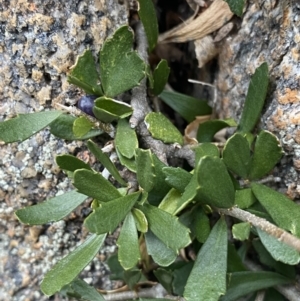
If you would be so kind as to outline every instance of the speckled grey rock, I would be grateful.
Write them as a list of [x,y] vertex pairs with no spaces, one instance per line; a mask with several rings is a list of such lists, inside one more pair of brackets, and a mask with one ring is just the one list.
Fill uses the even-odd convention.
[[265,1],[248,1],[247,9],[243,17],[240,27],[237,32],[233,34],[223,43],[219,57],[219,71],[217,75],[218,99],[216,103],[216,109],[221,118],[232,117],[239,119],[251,76],[259,65],[264,62],[268,62],[270,73],[270,82],[269,92],[260,127],[268,130],[277,135],[286,153],[285,157],[276,172],[282,177],[282,187],[289,197],[298,199],[300,192],[300,181],[299,177],[300,165],[300,72],[300,1],[285,1],[267,0]]
[[[2,0],[0,6],[0,121],[13,117],[18,113],[34,112],[52,108],[53,102],[75,104],[82,92],[67,82],[67,74],[76,59],[86,48],[90,48],[96,56],[105,38],[111,34],[118,26],[128,23],[128,8],[113,0],[85,0],[81,1],[35,0],[31,1],[17,0]],[[21,225],[14,216],[13,211],[24,206],[31,205],[64,192],[72,188],[71,183],[56,166],[54,159],[57,154],[78,152],[84,156],[81,142],[65,142],[54,137],[44,130],[23,143],[0,146],[0,301],[50,300],[39,291],[39,284],[44,273],[85,238],[87,234],[81,227],[82,218],[86,213],[88,203],[79,208],[65,220],[54,224],[36,227],[29,227]],[[103,262],[107,254],[115,250],[112,237],[92,264],[84,270],[83,276],[88,282],[104,288],[111,288],[106,267]]]

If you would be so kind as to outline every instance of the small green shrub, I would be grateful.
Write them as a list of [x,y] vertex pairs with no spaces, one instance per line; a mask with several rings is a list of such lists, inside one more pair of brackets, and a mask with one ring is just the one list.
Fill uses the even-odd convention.
[[[108,260],[115,279],[123,279],[131,289],[137,284],[146,281],[150,270],[169,294],[183,296],[187,301],[210,300],[229,301],[265,289],[270,296],[280,296],[271,287],[294,282],[295,266],[300,260],[300,207],[283,195],[259,182],[263,177],[268,176],[283,154],[279,141],[272,133],[263,130],[258,133],[254,131],[262,109],[268,88],[268,67],[265,62],[257,69],[251,80],[242,116],[238,124],[231,120],[213,120],[200,125],[197,136],[199,144],[192,148],[182,147],[183,137],[175,126],[161,113],[148,112],[144,106],[143,119],[133,125],[128,118],[135,113],[135,106],[113,99],[118,95],[133,88],[143,88],[143,79],[147,76],[151,94],[158,95],[187,121],[191,122],[196,116],[209,114],[212,110],[205,102],[177,93],[162,91],[168,77],[169,69],[165,61],[161,62],[152,74],[148,65],[132,48],[133,34],[129,27],[123,25],[105,43],[100,52],[100,74],[89,49],[79,59],[68,80],[94,97],[93,117],[81,112],[79,117],[74,117],[59,111],[51,111],[22,115],[0,123],[0,139],[7,143],[24,140],[49,125],[51,133],[62,139],[91,139],[106,132],[114,138],[114,145],[120,164],[131,172],[131,179],[121,176],[116,166],[95,142],[87,140],[87,147],[110,173],[115,181],[109,181],[87,164],[75,157],[67,154],[55,157],[57,164],[73,180],[74,190],[36,205],[18,210],[14,213],[22,223],[33,225],[55,222],[65,217],[88,198],[92,198],[92,213],[84,220],[84,225],[91,234],[85,242],[55,265],[45,276],[41,284],[41,291],[50,296],[60,291],[70,296],[86,300],[105,300],[95,289],[77,277],[89,262],[95,257],[104,241],[107,233],[111,233],[121,224],[120,234],[117,243],[119,253]],[[223,128],[237,125],[236,131],[226,142],[222,151],[212,142],[215,133]],[[267,271],[249,271],[242,261],[248,252],[255,252]],[[150,42],[149,50],[154,47],[157,37],[157,26],[146,26],[153,23],[153,16],[141,13],[141,18],[147,29],[146,34]],[[193,172],[188,172],[184,168],[166,165],[168,156],[185,158],[195,162]],[[178,257],[179,252],[187,247],[198,255],[195,261],[186,261]],[[235,217],[231,220],[233,240],[228,233],[230,229],[224,215]],[[142,11],[151,1],[140,1]],[[140,147],[141,141],[149,145],[149,149]],[[133,185],[132,178],[139,184]]]

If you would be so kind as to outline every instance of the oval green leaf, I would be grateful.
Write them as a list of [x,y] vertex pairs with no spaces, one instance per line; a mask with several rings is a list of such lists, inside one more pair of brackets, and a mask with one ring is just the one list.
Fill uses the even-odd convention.
[[[154,80],[153,87],[153,92],[155,95],[159,95],[163,90],[168,80],[170,69],[166,60],[162,59],[164,60],[161,60],[155,69],[153,73],[153,82]],[[146,1],[151,1],[152,3],[152,0],[148,0]]]
[[62,114],[50,124],[50,131],[54,136],[67,140],[82,140],[91,138],[99,135],[103,133],[103,130],[97,129],[91,129],[88,133],[81,137],[77,137],[73,132],[73,125],[75,121],[77,118],[73,116],[65,114]]
[[132,110],[131,106],[123,102],[115,100],[110,98],[105,97],[101,97],[95,100],[95,106],[93,107],[93,111],[97,119],[101,121],[106,123],[110,123],[115,120],[129,116],[132,114]]
[[168,184],[182,193],[183,193],[186,187],[189,183],[192,177],[192,175],[188,172],[181,168],[177,167],[178,168],[172,167],[164,167],[162,170],[166,177],[165,180]]
[[148,49],[150,53],[154,48],[157,42],[158,36],[158,24],[156,15],[156,11],[152,0],[138,0],[139,4],[139,8],[138,13],[141,20],[147,37],[148,43]]
[[73,185],[77,188],[79,192],[96,199],[101,202],[108,202],[120,197],[121,195],[117,189],[106,179],[100,174],[95,172],[84,169],[79,169],[74,172],[74,181]]
[[190,123],[194,120],[196,116],[210,115],[213,109],[208,105],[207,101],[202,100],[176,92],[172,92],[164,90],[159,96],[161,99],[175,111],[181,115],[186,121]]
[[68,82],[73,84],[79,87],[84,90],[88,94],[95,94],[100,96],[103,95],[102,89],[98,84],[99,80],[99,76],[96,67],[95,61],[93,56],[91,50],[86,50],[83,54],[77,57],[77,60],[75,65],[68,76]]
[[42,112],[25,114],[21,114],[16,117],[6,121],[0,122],[0,142],[2,141],[6,143],[18,142],[23,141],[27,139],[33,135],[47,126],[61,115],[63,113],[60,111],[45,111],[47,112]]
[[272,218],[277,225],[282,228],[290,232],[300,238],[300,206],[288,198],[284,195],[272,189],[261,184],[252,183],[251,185],[253,193]]
[[204,244],[200,249],[184,290],[184,296],[187,301],[212,300],[218,300],[220,296],[225,294],[226,290],[227,253],[227,248],[228,244],[227,239],[227,226],[224,218],[220,218],[220,219],[213,228]]
[[146,217],[142,211],[136,208],[133,208],[132,211],[133,216],[136,224],[137,230],[143,233],[146,233],[148,230],[148,222],[146,218]]
[[42,291],[45,295],[50,296],[57,292],[61,290],[62,287],[68,284],[77,277],[77,276],[92,260],[96,255],[101,247],[105,239],[106,235],[92,235],[83,243],[72,252],[68,255],[59,261],[49,272],[47,272],[40,286]]
[[168,118],[167,118],[161,113],[152,112],[148,114],[147,114],[145,118],[145,122],[149,131],[153,137],[154,138],[160,140],[161,140],[166,143],[178,143],[182,145],[183,143],[183,138],[181,134],[178,130],[171,122]]
[[90,232],[100,234],[108,232],[112,233],[118,225],[126,216],[139,198],[141,193],[137,192],[132,194],[120,197],[116,199],[106,203],[102,203],[100,207],[96,208],[93,213],[90,214],[85,220],[84,224]]
[[105,42],[100,52],[100,73],[101,81],[104,93],[107,97],[113,97],[138,85],[139,83],[145,75],[145,64],[135,51],[132,51],[133,39],[133,30],[127,26],[123,26],[116,30],[112,37],[108,38]]
[[135,154],[136,152],[136,159],[137,175],[137,179],[139,184],[144,190],[148,192],[151,191],[154,185],[155,177],[155,172],[152,154],[150,150],[136,149]]
[[165,243],[168,248],[170,248],[177,253],[179,249],[186,247],[191,242],[189,234],[189,229],[187,228],[178,221],[178,218],[154,206],[149,205],[145,203],[143,206],[139,206],[139,209],[145,214],[149,224],[149,227],[154,234],[158,238]]
[[74,121],[73,126],[73,131],[74,135],[80,138],[87,134],[92,128],[93,127],[93,123],[85,117],[83,116],[81,116]]
[[198,195],[202,203],[222,208],[228,208],[234,205],[235,194],[235,190],[230,176],[224,163],[220,158],[207,156],[202,158],[199,162],[199,167],[197,170],[197,177],[198,183],[200,187]]
[[75,191],[71,191],[64,194],[50,199],[44,202],[18,210],[15,213],[18,219],[23,223],[31,225],[38,225],[45,224],[51,222],[59,221],[60,220],[69,214],[77,207],[84,202],[88,197]]
[[211,143],[210,143],[204,142],[206,143],[201,143],[200,145],[193,149],[195,153],[195,161],[198,162],[199,162],[202,157],[207,156],[211,156],[220,157],[220,152],[217,146]]
[[135,130],[131,128],[129,123],[128,121],[124,119],[119,119],[118,123],[115,140],[115,145],[119,152],[125,157],[129,159],[133,158],[135,151],[138,147],[138,141],[137,136]]
[[138,262],[140,258],[140,254],[137,229],[133,215],[129,212],[126,217],[122,226],[119,237],[117,241],[117,246],[119,247],[118,254],[118,258],[121,265],[125,270],[127,270],[135,267]]
[[236,132],[233,136],[228,139],[225,145],[223,152],[223,160],[226,165],[232,172],[241,177],[246,179],[248,177],[250,166],[251,158],[249,145],[247,139],[240,134]]
[[254,154],[252,159],[250,172],[248,177],[252,180],[261,178],[270,172],[278,162],[282,156],[283,152],[279,141],[277,137],[271,133],[267,131],[261,131],[256,139],[254,150]]
[[245,188],[241,190],[236,190],[235,195],[235,205],[236,205],[241,209],[246,209],[248,208],[256,202],[257,200],[254,195],[251,188]]
[[152,258],[158,265],[163,266],[168,266],[174,262],[177,257],[177,253],[172,249],[168,247],[165,243],[156,236],[150,230],[146,233],[145,234],[145,238],[147,249],[148,254],[152,256]]
[[254,74],[251,78],[250,84],[248,90],[242,114],[238,127],[238,132],[245,133],[251,132],[255,126],[259,119],[264,103],[267,93],[269,81],[268,74],[268,67],[267,63],[262,63],[256,70]]
[[258,228],[256,228],[257,231],[262,243],[274,259],[277,261],[283,262],[283,263],[291,265],[295,265],[299,263],[300,261],[300,253],[296,251],[296,250],[280,241],[276,238],[268,234],[264,231]]
[[86,163],[74,156],[67,154],[63,155],[60,155],[56,156],[56,162],[59,167],[64,170],[73,172],[78,169],[83,169],[92,170],[92,169],[89,164]]
[[238,223],[233,225],[232,230],[233,238],[242,241],[247,240],[249,237],[251,227],[250,223],[244,222],[242,223]]

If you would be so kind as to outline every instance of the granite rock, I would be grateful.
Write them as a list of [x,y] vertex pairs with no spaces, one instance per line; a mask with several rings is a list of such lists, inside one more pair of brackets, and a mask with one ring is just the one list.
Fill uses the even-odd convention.
[[299,87],[300,83],[300,6],[299,1],[285,1],[268,0],[264,1],[249,1],[243,18],[238,23],[237,30],[233,33],[223,42],[219,58],[219,69],[216,80],[218,92],[218,98],[215,104],[216,110],[221,118],[232,117],[238,120],[240,118],[244,100],[246,95],[250,79],[256,68],[266,61],[269,65],[270,79],[269,91],[259,127],[270,131],[278,136],[285,152],[285,156],[275,172],[282,180],[280,189],[293,199],[298,198],[300,193],[300,180],[299,176],[300,164],[300,95]]
[[[104,40],[120,26],[128,23],[128,9],[125,4],[110,0],[84,0],[80,1],[70,0],[63,1],[51,0],[2,0],[0,7],[0,121],[13,117],[18,113],[36,112],[52,108],[53,103],[57,102],[74,105],[83,92],[67,82],[67,75],[76,58],[87,48],[91,49],[96,59],[99,50]],[[39,291],[39,284],[45,272],[56,262],[86,238],[87,232],[81,227],[82,219],[89,207],[89,202],[85,203],[67,218],[60,222],[34,228],[20,224],[12,212],[16,209],[34,204],[72,189],[72,184],[58,168],[54,160],[56,154],[82,152],[82,142],[67,142],[51,136],[48,130],[44,130],[24,142],[0,146],[0,297],[0,301],[50,300]],[[97,258],[85,270],[82,275],[91,284],[108,289],[114,285],[109,281],[107,267],[102,261],[115,250],[113,237],[108,239],[105,246]],[[55,300],[61,300],[56,295]]]

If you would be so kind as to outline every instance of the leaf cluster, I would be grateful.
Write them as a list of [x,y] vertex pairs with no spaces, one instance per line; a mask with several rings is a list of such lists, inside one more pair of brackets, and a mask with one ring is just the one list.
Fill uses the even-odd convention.
[[[238,207],[259,217],[263,217],[281,229],[288,231],[297,239],[300,235],[300,207],[280,193],[258,182],[271,173],[283,153],[277,137],[268,131],[255,132],[255,127],[262,110],[268,87],[268,65],[264,63],[258,67],[251,79],[240,122],[232,120],[211,120],[200,125],[197,134],[198,145],[193,149],[196,164],[191,172],[181,167],[173,167],[161,162],[153,150],[141,148],[137,131],[132,128],[128,119],[134,110],[128,103],[114,99],[114,97],[138,85],[145,75],[148,79],[150,95],[157,95],[189,123],[197,116],[210,114],[211,109],[206,102],[174,92],[162,91],[170,71],[165,61],[161,61],[153,72],[132,48],[134,32],[127,26],[122,26],[104,44],[99,55],[100,66],[96,66],[92,53],[88,50],[79,58],[69,76],[69,81],[83,89],[86,93],[96,95],[93,111],[96,119],[89,119],[83,115],[78,118],[55,111],[21,115],[13,119],[0,123],[0,139],[7,143],[23,140],[50,124],[52,134],[65,139],[88,139],[87,144],[88,149],[113,177],[110,181],[100,172],[72,155],[67,154],[56,156],[57,165],[73,180],[74,190],[36,205],[18,210],[14,213],[23,224],[34,225],[55,222],[65,217],[86,200],[90,198],[92,211],[83,223],[90,234],[86,241],[57,263],[45,276],[41,284],[42,291],[49,296],[59,292],[84,300],[104,300],[103,296],[77,276],[97,254],[107,235],[120,227],[120,233],[117,242],[119,252],[108,261],[114,279],[122,279],[131,289],[148,279],[151,271],[169,294],[183,296],[187,301],[210,300],[235,300],[263,289],[267,290],[267,296],[276,296],[284,300],[279,292],[274,291],[272,287],[292,282],[295,276],[295,266],[300,260],[299,251],[258,227],[253,227],[250,222],[240,222],[238,216],[229,227],[223,215],[217,215],[219,209]],[[183,138],[180,132],[167,117],[160,113],[151,112],[147,114],[144,121],[151,136],[167,145],[173,144],[177,147],[183,146]],[[129,179],[119,172],[119,168],[91,138],[104,132],[99,123],[112,124],[115,128],[114,144],[119,164],[132,173],[137,181],[139,187],[134,190]],[[149,51],[154,48],[157,38],[157,26],[153,25],[154,8],[151,1],[140,0],[140,17],[144,25],[149,44]],[[214,135],[220,130],[227,127],[236,127],[236,131],[226,142],[222,151],[213,143]],[[267,270],[253,272],[246,268],[242,260],[251,252],[256,252],[260,262]],[[196,260],[187,260],[178,254],[187,247],[196,255]],[[234,240],[228,240],[230,231]]]

